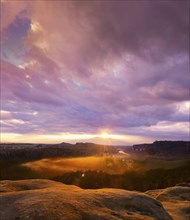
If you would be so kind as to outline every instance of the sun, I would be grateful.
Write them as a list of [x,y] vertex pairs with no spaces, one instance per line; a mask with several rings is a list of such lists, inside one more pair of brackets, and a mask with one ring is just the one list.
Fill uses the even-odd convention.
[[110,139],[108,140],[114,139],[121,140],[126,138],[126,136],[121,134],[112,133],[112,131],[107,129],[103,129],[103,131],[102,129],[98,135],[97,133],[97,137],[104,139],[108,139],[106,140]]
[[104,139],[110,138],[110,134],[107,133],[107,132],[103,132],[98,136]]

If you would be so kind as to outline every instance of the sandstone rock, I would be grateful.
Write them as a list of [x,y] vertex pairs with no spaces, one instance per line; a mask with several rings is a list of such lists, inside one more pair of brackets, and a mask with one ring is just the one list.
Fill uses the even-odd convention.
[[190,187],[174,186],[176,187],[171,187],[164,189],[159,190],[155,190],[147,191],[146,193],[151,196],[158,200],[158,201],[162,202],[163,206],[168,213],[176,220],[189,220],[190,218]]
[[78,187],[74,186],[65,185],[61,183],[48,180],[22,180],[18,181],[0,181],[1,195],[0,200],[1,204],[0,215],[3,220],[23,220],[27,219],[30,220],[34,219],[45,220],[98,220],[145,219],[170,220],[172,219],[163,207],[161,203],[155,199],[143,193],[136,192],[117,189],[84,190]]

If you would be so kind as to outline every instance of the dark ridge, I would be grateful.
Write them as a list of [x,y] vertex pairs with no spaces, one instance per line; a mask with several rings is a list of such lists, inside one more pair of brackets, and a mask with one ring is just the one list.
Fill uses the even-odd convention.
[[151,144],[145,144],[133,145],[132,147],[133,151],[131,151],[137,155],[145,156],[149,156],[159,158],[163,158],[174,159],[172,158],[181,159],[190,158],[190,142],[188,141],[156,141]]
[[0,160],[35,160],[44,158],[65,157],[74,157],[89,156],[93,156],[97,155],[100,156],[105,154],[106,153],[113,153],[111,154],[117,153],[117,151],[116,147],[110,146],[100,145],[88,143],[78,143],[74,144],[62,143],[60,144],[0,144]]

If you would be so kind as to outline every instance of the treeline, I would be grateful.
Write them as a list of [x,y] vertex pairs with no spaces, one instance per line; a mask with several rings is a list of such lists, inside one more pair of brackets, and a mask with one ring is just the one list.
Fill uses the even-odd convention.
[[[171,169],[156,169],[145,171],[138,171],[132,170],[127,172],[123,174],[116,174],[112,175],[102,171],[85,171],[69,172],[49,179],[61,182],[67,184],[71,185],[75,185],[85,189],[111,188],[117,188],[130,190],[145,191],[153,189],[158,189],[173,186],[179,183],[186,182],[190,183],[190,161],[183,166]],[[31,179],[35,178],[39,179],[48,178],[44,173],[38,173],[34,171],[27,167],[21,166],[19,162],[12,161],[0,161],[0,180],[14,180]]]
[[102,171],[92,171],[80,172],[82,171],[67,173],[63,175],[52,178],[54,180],[62,182],[62,183],[76,185],[80,187],[85,189],[108,188],[117,188],[130,190],[145,191],[152,189],[158,189],[176,185],[176,184],[184,182],[190,182],[190,161],[184,166],[172,169],[159,169],[149,170],[145,172],[129,171],[124,174],[120,175],[111,175]]
[[25,167],[20,165],[20,161],[14,161],[16,160],[9,161],[11,160],[7,161],[0,160],[0,180],[17,180],[28,179],[41,178],[38,174],[30,169],[31,168]]

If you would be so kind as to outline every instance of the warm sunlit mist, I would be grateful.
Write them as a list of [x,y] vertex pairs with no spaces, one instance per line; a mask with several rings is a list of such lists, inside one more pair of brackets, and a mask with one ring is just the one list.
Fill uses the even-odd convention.
[[[38,173],[45,173],[43,174],[48,176],[46,177],[51,177],[62,174],[70,172],[76,172],[79,170],[84,171],[84,172],[88,170],[95,171],[102,171],[111,174],[122,174],[126,172],[126,170],[131,169],[129,170],[134,169],[132,160],[125,155],[120,154],[114,157],[110,156],[91,156],[87,157],[69,158],[47,158],[35,161],[24,163],[23,162],[22,166],[27,167]],[[48,165],[51,164],[51,166]]]

